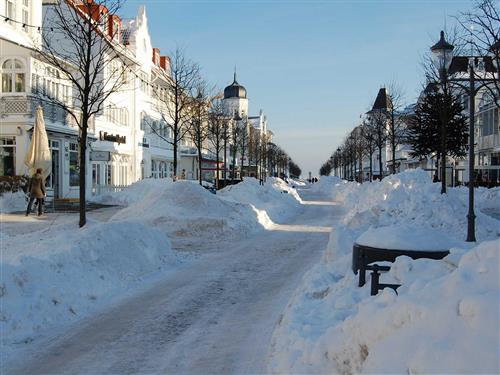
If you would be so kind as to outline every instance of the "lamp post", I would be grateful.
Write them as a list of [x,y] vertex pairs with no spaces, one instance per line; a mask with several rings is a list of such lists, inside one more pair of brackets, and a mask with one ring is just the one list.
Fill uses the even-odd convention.
[[[469,192],[467,222],[467,242],[475,242],[474,188],[473,178],[474,172],[474,135],[475,113],[475,96],[480,89],[489,84],[495,82],[494,74],[498,73],[497,61],[489,56],[484,57],[474,56],[453,56],[453,52],[454,46],[446,42],[443,31],[441,31],[440,40],[431,49],[433,56],[433,61],[435,66],[439,72],[439,77],[444,90],[448,82],[455,84],[461,88],[469,97],[469,164],[468,168],[469,174],[469,182],[468,186]],[[482,66],[484,70],[480,78],[475,78],[476,68]],[[449,76],[456,73],[467,73],[468,77],[464,78]],[[493,78],[488,78],[484,76],[488,72],[492,73]],[[442,176],[445,172],[445,162],[442,165]],[[492,47],[491,51],[498,48],[498,42]],[[446,121],[441,126],[446,128]],[[476,86],[476,80],[481,84]],[[447,94],[445,91],[445,99]],[[446,142],[443,138],[442,142]]]

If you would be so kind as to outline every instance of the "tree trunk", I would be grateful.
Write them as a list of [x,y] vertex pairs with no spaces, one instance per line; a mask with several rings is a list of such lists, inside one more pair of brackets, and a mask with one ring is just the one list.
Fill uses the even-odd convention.
[[447,104],[447,95],[445,89],[445,93],[443,99],[443,107],[441,110],[441,140],[440,145],[441,151],[440,149],[441,163],[441,194],[446,194],[446,136],[447,114],[446,112],[448,107]]
[[86,150],[87,138],[88,120],[89,122],[88,116],[84,114],[82,120],[82,126],[80,140],[79,144],[80,148],[80,152],[79,157],[80,157],[79,174],[79,228],[83,227],[86,223]]
[[173,147],[173,158],[174,156],[173,165],[173,169],[174,169],[173,173],[174,181],[176,180],[177,174],[177,167],[178,161],[177,157],[178,143],[176,139],[177,138],[174,138]]
[[223,176],[225,184],[226,184],[227,176],[227,137],[226,130],[224,130],[224,148],[223,163],[224,167]]
[[373,180],[373,162],[372,158],[373,156],[373,152],[370,152],[369,161],[369,181],[372,182]]
[[359,163],[359,167],[360,171],[359,172],[359,181],[362,185],[363,181],[363,167],[362,156],[360,156],[359,161],[360,159]]
[[395,150],[396,146],[396,142],[395,127],[394,110],[392,110],[392,115],[391,119],[392,123],[391,126],[392,126],[391,133],[391,142],[392,162],[392,166],[391,171],[392,169],[392,174],[396,174],[396,166],[395,155],[396,151]]
[[383,172],[382,167],[383,167],[382,158],[382,147],[380,146],[378,147],[379,151],[379,180],[382,180],[383,176]]
[[200,146],[198,149],[198,170],[199,184],[202,185],[202,151]]
[[218,191],[220,187],[219,174],[220,166],[219,168],[220,150],[220,146],[217,142],[216,149],[216,188]]

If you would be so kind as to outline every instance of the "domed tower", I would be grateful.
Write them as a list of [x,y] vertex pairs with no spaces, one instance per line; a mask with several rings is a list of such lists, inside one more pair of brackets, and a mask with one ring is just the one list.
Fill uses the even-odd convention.
[[244,117],[248,115],[248,105],[247,92],[245,88],[237,82],[236,76],[236,72],[235,70],[233,83],[224,89],[224,104],[225,110],[228,115],[233,115],[236,113],[238,113],[240,117]]

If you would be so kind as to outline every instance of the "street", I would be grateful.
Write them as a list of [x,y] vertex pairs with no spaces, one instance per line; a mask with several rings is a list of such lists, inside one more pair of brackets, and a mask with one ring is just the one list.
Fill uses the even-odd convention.
[[186,266],[167,276],[150,288],[115,305],[93,318],[85,320],[65,333],[32,350],[31,360],[10,368],[9,372],[21,374],[87,373],[91,374],[116,373],[187,373],[191,374],[222,373],[261,373],[266,371],[266,358],[271,336],[290,297],[305,271],[319,259],[327,243],[331,227],[340,216],[341,208],[333,203],[324,201],[305,190],[300,193],[306,201],[300,214],[289,222],[275,225],[271,230],[261,231],[235,242],[219,242],[204,246],[203,241],[199,240],[198,253],[207,253]]

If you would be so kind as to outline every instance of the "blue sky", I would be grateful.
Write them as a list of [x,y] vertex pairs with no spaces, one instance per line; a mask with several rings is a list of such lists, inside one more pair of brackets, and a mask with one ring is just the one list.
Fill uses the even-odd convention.
[[404,89],[408,104],[415,100],[422,83],[421,57],[436,40],[445,23],[453,24],[452,16],[472,7],[472,1],[394,1],[199,1],[127,0],[120,13],[125,19],[134,17],[140,5],[145,3],[153,45],[161,49],[162,54],[167,54],[178,45],[184,48],[187,55],[202,66],[204,76],[212,83],[222,88],[231,83],[234,66],[237,66],[239,83],[245,86],[248,93],[250,115],[257,114],[261,108],[267,113],[269,126],[275,134],[275,139],[301,167],[304,176],[310,171],[317,175],[320,166],[341,142],[344,135],[358,123],[359,117],[373,102],[380,87],[395,82]]

